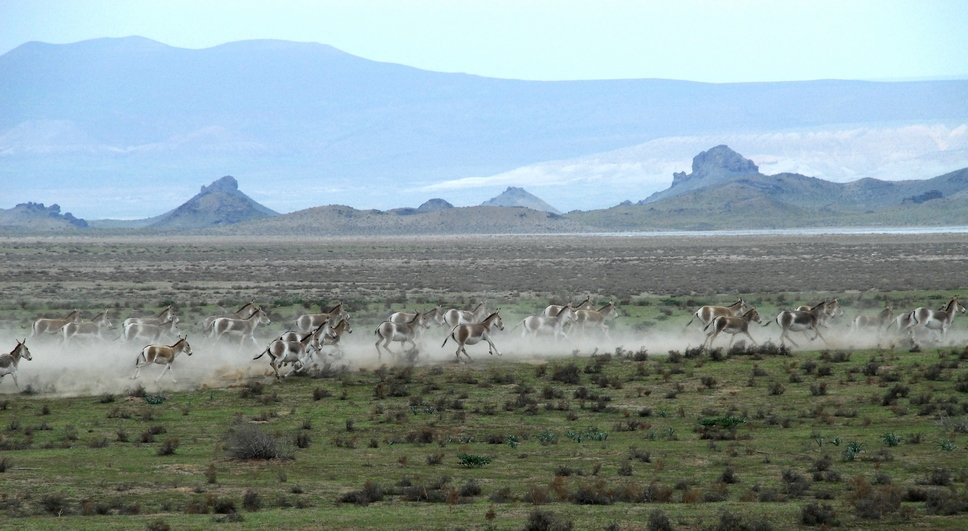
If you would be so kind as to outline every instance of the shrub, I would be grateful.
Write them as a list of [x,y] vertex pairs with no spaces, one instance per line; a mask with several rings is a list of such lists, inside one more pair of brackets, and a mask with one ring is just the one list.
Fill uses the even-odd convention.
[[609,505],[613,503],[612,497],[604,481],[600,479],[590,483],[584,483],[578,486],[573,496],[573,501],[578,504],[585,505]]
[[810,385],[810,392],[812,396],[823,396],[827,394],[827,382],[820,382],[816,383]]
[[894,447],[898,446],[902,441],[901,437],[896,434],[892,432],[888,432],[890,433],[886,433],[882,436],[882,440],[887,446]]
[[168,523],[161,519],[150,521],[145,528],[149,531],[170,531],[171,527]]
[[472,454],[460,453],[457,457],[460,466],[468,468],[480,468],[487,465],[491,462],[491,457],[487,456]]
[[240,397],[243,398],[253,398],[251,397],[262,395],[264,391],[264,386],[261,382],[255,381],[250,381],[245,384],[240,390]]
[[301,431],[296,433],[294,440],[295,446],[301,449],[304,449],[309,447],[311,443],[311,437],[306,433]]
[[494,503],[506,503],[514,501],[514,497],[509,487],[502,487],[493,492],[489,498],[490,501]]
[[228,498],[217,498],[214,502],[212,506],[213,510],[216,514],[233,514],[238,512],[234,501]]
[[768,530],[773,528],[769,523],[764,521],[758,522],[753,522],[747,521],[740,516],[727,510],[720,511],[719,523],[710,529],[717,531],[756,530]]
[[732,484],[739,483],[739,479],[736,475],[734,470],[731,466],[727,466],[721,475],[719,479],[720,482],[726,484]]
[[649,463],[651,462],[651,452],[639,450],[637,447],[630,447],[629,452],[629,458],[639,460],[640,462]]
[[380,485],[372,481],[367,481],[361,490],[349,492],[341,495],[338,501],[341,503],[353,503],[359,505],[367,505],[373,502],[381,501],[384,496],[384,490]]
[[932,490],[926,495],[925,505],[926,509],[929,514],[940,515],[953,515],[968,512],[968,493],[948,490]]
[[58,516],[68,513],[69,505],[68,500],[61,494],[49,494],[43,496],[41,499],[41,505],[47,513]]
[[672,531],[673,528],[667,515],[661,510],[656,509],[650,512],[647,527],[648,531]]
[[240,422],[235,422],[226,435],[226,451],[232,458],[245,460],[252,459],[278,459],[291,458],[291,451],[277,438],[265,432],[257,425]]
[[179,439],[175,438],[169,438],[161,445],[157,451],[157,455],[162,456],[174,455],[176,450],[179,445]]
[[885,514],[896,512],[900,508],[903,497],[901,490],[893,485],[883,485],[874,487],[862,476],[857,476],[851,480],[852,491],[849,498],[858,516],[865,519],[879,519]]
[[573,523],[570,521],[563,520],[551,513],[545,511],[535,510],[530,513],[527,521],[524,527],[524,531],[570,531],[573,527]]
[[931,471],[922,483],[923,484],[939,486],[946,486],[950,485],[952,481],[951,477],[951,473],[948,469],[940,468],[933,468]]
[[580,383],[580,370],[575,363],[571,363],[561,366],[555,366],[552,372],[551,380],[558,381],[563,383],[576,385]]
[[782,472],[781,477],[785,486],[784,490],[787,495],[794,498],[797,498],[803,495],[810,487],[809,483],[804,476],[793,470],[787,469]]
[[558,440],[558,436],[553,431],[549,430],[545,430],[537,434],[537,439],[541,445],[546,446],[552,444],[557,444]]
[[834,527],[839,526],[839,521],[837,520],[835,512],[830,504],[819,504],[815,502],[807,505],[803,506],[801,510],[800,523],[809,526],[817,526]]
[[882,398],[881,403],[882,406],[889,406],[895,404],[898,398],[902,397],[906,397],[909,395],[910,389],[906,386],[899,384],[895,384],[892,388],[887,391]]
[[210,463],[206,470],[205,474],[207,483],[212,484],[217,483],[216,469],[214,463]]
[[643,501],[651,503],[669,503],[672,499],[674,490],[667,486],[662,485],[656,482],[652,482],[643,490],[642,497]]
[[482,491],[480,484],[474,479],[470,479],[462,485],[458,491],[460,496],[465,497],[471,497],[480,495]]
[[861,443],[854,441],[852,441],[847,444],[842,453],[842,457],[844,461],[854,461],[859,454],[863,452],[863,448]]
[[254,512],[261,510],[262,502],[261,498],[257,492],[251,489],[247,489],[244,494],[242,504],[245,511]]

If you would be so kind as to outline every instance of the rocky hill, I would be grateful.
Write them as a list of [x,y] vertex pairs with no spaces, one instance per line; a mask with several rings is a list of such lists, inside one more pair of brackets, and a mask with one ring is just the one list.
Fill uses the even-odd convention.
[[454,208],[453,205],[445,200],[438,198],[434,198],[426,201],[417,208],[412,208],[408,207],[392,209],[388,212],[400,215],[408,215],[419,214]]
[[691,173],[676,172],[671,187],[636,203],[628,201],[609,209],[570,213],[568,218],[605,230],[635,230],[678,229],[701,230],[742,228],[756,229],[837,226],[922,226],[968,225],[968,168],[926,180],[884,181],[869,178],[846,183],[834,183],[822,179],[790,173],[763,175],[754,163],[724,145],[719,145],[694,157]]
[[344,205],[329,205],[302,210],[270,219],[256,220],[236,225],[207,229],[204,234],[301,236],[306,235],[438,235],[580,232],[588,229],[579,223],[558,215],[522,207],[507,207],[485,206],[445,208],[418,213],[402,214],[394,211],[360,210]]
[[755,229],[854,226],[944,226],[968,225],[968,168],[925,180],[885,181],[869,178],[841,184],[793,173],[764,175],[754,163],[723,144],[695,155],[690,173],[676,172],[671,187],[637,202],[626,201],[612,208],[556,214],[551,206],[520,188],[511,187],[497,197],[477,207],[457,207],[437,197],[415,207],[366,211],[343,205],[320,206],[280,215],[254,201],[238,189],[238,183],[231,175],[216,180],[178,208],[150,219],[109,223],[101,219],[93,228],[69,214],[60,215],[60,207],[27,202],[9,210],[0,210],[0,230],[11,233],[96,231],[100,230],[228,235],[365,235],[534,233],[614,231]]
[[88,223],[84,220],[75,217],[69,212],[61,214],[61,207],[57,204],[53,204],[47,207],[42,203],[27,202],[19,204],[9,209],[0,209],[0,227],[7,231],[16,232],[49,232],[74,231],[88,227]]
[[506,190],[497,196],[485,201],[480,205],[485,206],[522,207],[557,214],[562,213],[536,196],[519,187],[508,187]]
[[199,193],[178,207],[157,217],[147,228],[157,230],[188,230],[215,226],[236,224],[241,222],[278,216],[278,213],[261,205],[239,190],[237,180],[231,176],[225,176],[206,186],[202,186]]

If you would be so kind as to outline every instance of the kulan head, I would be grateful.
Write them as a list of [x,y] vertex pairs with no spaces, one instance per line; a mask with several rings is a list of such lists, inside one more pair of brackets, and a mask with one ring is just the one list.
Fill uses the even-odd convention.
[[26,345],[26,337],[22,341],[18,340],[17,345],[14,350],[14,352],[19,352],[19,356],[24,359],[28,360],[32,360],[30,352]]

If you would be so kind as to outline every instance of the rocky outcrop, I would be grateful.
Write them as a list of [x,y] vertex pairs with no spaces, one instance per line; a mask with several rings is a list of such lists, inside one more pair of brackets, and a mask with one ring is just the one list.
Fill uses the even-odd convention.
[[719,145],[695,155],[692,162],[692,172],[688,174],[684,172],[674,172],[671,188],[653,194],[645,200],[639,201],[639,204],[647,204],[701,188],[718,184],[724,184],[741,177],[760,175],[758,166],[751,160],[747,159],[727,146]]
[[558,210],[544,201],[523,189],[518,187],[508,187],[505,191],[495,197],[483,202],[480,206],[520,207],[556,214],[561,214]]
[[88,223],[83,219],[77,218],[69,212],[61,214],[61,207],[57,204],[52,204],[48,207],[42,203],[28,202],[19,204],[8,210],[0,209],[0,227],[7,227],[30,231],[45,231],[65,229],[82,229],[88,227]]
[[277,213],[258,203],[239,190],[237,180],[231,176],[225,176],[202,188],[198,194],[177,208],[159,217],[158,221],[151,224],[148,228],[165,230],[178,229],[192,229],[237,223],[257,219],[277,216]]

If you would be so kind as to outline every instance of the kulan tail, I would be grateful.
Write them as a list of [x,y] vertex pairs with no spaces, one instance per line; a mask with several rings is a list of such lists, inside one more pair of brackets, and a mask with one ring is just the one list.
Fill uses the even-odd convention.
[[441,345],[441,349],[446,344],[449,339],[450,339],[454,332],[460,325],[455,325],[452,329],[450,333],[445,338],[442,344]]

